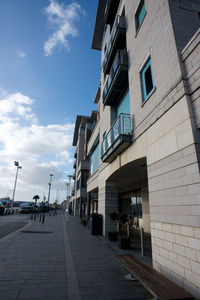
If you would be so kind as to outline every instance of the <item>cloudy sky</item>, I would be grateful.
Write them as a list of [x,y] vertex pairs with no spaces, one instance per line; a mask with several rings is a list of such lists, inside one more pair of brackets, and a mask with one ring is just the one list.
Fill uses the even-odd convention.
[[77,114],[90,115],[91,111],[96,108],[93,102],[99,82],[100,55],[97,51],[91,50],[91,44],[97,5],[97,0],[81,0],[77,1],[67,0],[0,0],[0,34],[1,38],[0,59],[0,197],[8,196],[12,198],[16,169],[13,162],[18,160],[22,167],[19,171],[15,200],[30,201],[35,194],[39,194],[41,199],[48,193],[49,174],[54,173],[52,184],[51,203],[55,200],[58,192],[60,202],[66,197],[66,184],[69,174],[73,174],[73,151],[72,142],[75,119]]

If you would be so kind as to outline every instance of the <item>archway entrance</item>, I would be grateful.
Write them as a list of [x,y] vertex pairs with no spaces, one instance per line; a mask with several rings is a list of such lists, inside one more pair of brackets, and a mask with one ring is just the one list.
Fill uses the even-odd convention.
[[[120,168],[114,173],[111,175],[107,181],[107,183],[114,183],[117,189],[118,197],[116,201],[118,201],[117,205],[119,214],[126,214],[128,221],[125,225],[122,231],[122,233],[124,229],[126,235],[127,228],[128,226],[129,233],[132,240],[132,248],[136,250],[136,251],[140,251],[141,246],[140,242],[140,234],[142,229],[144,233],[144,240],[146,251],[146,255],[151,256],[151,245],[150,222],[149,202],[148,181],[146,159],[145,157],[132,162]],[[108,208],[110,199],[106,197],[107,204]]]

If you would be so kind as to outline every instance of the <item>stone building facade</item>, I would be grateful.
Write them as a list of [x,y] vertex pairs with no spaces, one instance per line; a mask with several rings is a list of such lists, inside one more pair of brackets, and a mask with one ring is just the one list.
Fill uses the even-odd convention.
[[87,204],[89,214],[93,197],[97,203],[97,212],[103,215],[103,230],[105,237],[113,225],[108,215],[112,211],[126,213],[131,216],[137,216],[144,231],[151,234],[153,267],[173,280],[196,296],[200,298],[200,176],[199,172],[200,132],[200,0],[99,0],[92,44],[92,48],[101,51],[102,56],[99,92],[96,123],[87,144],[87,154],[90,160],[89,169],[94,164],[87,181]]

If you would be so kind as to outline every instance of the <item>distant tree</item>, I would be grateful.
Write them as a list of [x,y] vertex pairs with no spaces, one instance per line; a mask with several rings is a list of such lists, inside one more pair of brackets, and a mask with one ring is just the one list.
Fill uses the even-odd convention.
[[39,195],[36,195],[32,198],[34,199],[36,204],[37,204],[38,199],[40,199]]

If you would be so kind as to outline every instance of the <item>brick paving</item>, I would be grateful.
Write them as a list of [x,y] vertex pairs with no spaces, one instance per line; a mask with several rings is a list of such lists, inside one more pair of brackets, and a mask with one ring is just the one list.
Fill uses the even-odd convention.
[[66,223],[61,211],[57,216],[46,216],[45,223],[42,225],[39,220],[33,221],[26,227],[0,240],[0,300],[86,300],[95,299],[108,300],[148,299],[152,296],[136,281],[129,281],[124,279],[124,275],[128,273],[120,264],[113,259],[115,252],[114,248],[110,247],[103,239],[96,236],[91,236],[87,228],[82,226],[79,219],[71,216]]

